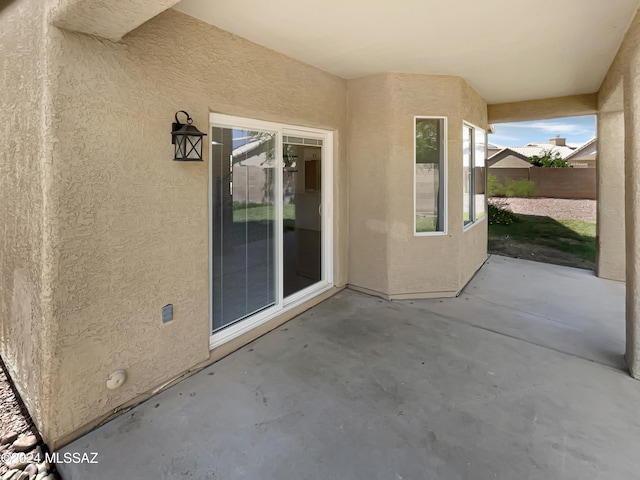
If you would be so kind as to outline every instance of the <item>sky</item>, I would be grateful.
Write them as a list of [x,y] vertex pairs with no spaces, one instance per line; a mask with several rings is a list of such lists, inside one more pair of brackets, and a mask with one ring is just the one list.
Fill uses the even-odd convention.
[[489,142],[503,146],[523,146],[531,142],[547,142],[551,138],[558,136],[566,138],[567,143],[583,143],[596,136],[596,116],[587,116],[571,117],[549,120],[504,123],[494,124],[495,134],[489,134]]

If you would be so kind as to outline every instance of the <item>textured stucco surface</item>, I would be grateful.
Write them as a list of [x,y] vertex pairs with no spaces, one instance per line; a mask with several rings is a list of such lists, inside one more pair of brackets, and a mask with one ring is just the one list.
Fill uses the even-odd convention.
[[597,264],[596,269],[599,277],[621,281],[625,281],[625,184],[624,165],[625,161],[624,146],[624,114],[622,110],[615,112],[601,112],[598,116],[598,158],[596,163],[597,177]]
[[28,408],[38,426],[42,428],[47,419],[50,397],[48,381],[51,362],[49,287],[51,280],[49,245],[54,229],[52,220],[45,218],[46,198],[50,165],[45,156],[49,143],[44,133],[48,120],[48,89],[45,74],[47,63],[45,43],[44,6],[37,0],[15,0],[0,7],[0,109],[3,119],[0,123],[0,353]]
[[[199,129],[207,131],[209,111],[336,130],[334,212],[336,239],[335,284],[345,283],[346,212],[342,209],[346,190],[345,145],[340,136],[346,124],[346,82],[170,9],[116,43],[62,30],[51,32],[52,51],[60,67],[59,87],[54,98],[55,122],[52,127],[58,139],[78,138],[74,141],[57,143],[53,153],[59,195],[59,273],[54,293],[54,313],[58,328],[55,345],[60,364],[52,379],[57,406],[48,423],[47,440],[52,444],[103,415],[209,359],[208,163],[173,163],[169,131],[175,110],[188,110]],[[104,385],[108,374],[121,367],[129,372],[127,382],[117,391],[108,391]],[[174,322],[161,324],[162,305],[174,304]]]
[[640,58],[634,58],[624,81],[625,118],[625,214],[626,250],[626,289],[627,346],[625,356],[630,372],[635,378],[640,378],[640,251],[639,247],[640,239],[640,138],[637,134],[640,129]]
[[598,190],[597,219],[597,274],[602,277],[622,281],[626,279],[625,214],[625,149],[624,78],[630,58],[630,34],[640,28],[639,18],[636,16],[626,37],[615,57],[603,81],[598,94],[598,135],[597,186]]
[[393,121],[391,107],[390,83],[387,75],[378,75],[348,81],[349,99],[348,161],[349,175],[349,227],[349,284],[377,292],[388,292],[387,249],[389,237],[387,202],[388,190],[386,185],[391,156],[390,133],[388,127]]
[[[487,258],[488,230],[488,222],[486,217],[462,233],[461,250],[458,255],[460,272],[459,277],[460,289],[466,285],[474,274],[482,265]],[[469,122],[487,131],[488,116],[487,103],[467,82],[462,80],[462,99],[461,112],[462,120]],[[462,179],[463,175],[461,171],[457,178],[461,189],[458,199],[462,197]],[[460,217],[460,226],[462,223],[462,217]],[[488,173],[486,168],[485,178]],[[462,199],[459,204],[462,205]]]
[[626,243],[626,276],[627,288],[626,293],[627,345],[625,357],[631,374],[636,378],[640,378],[640,247],[640,180],[640,137],[638,133],[640,129],[640,29],[635,21],[634,29],[629,31],[622,48],[629,51],[627,65],[624,78],[624,92],[625,154],[625,221]]
[[[616,219],[624,214],[624,228],[612,227],[612,234],[624,235],[624,243],[620,237],[611,248],[619,248],[624,244],[626,289],[626,362],[632,376],[640,379],[640,250],[638,246],[640,242],[640,139],[637,134],[640,129],[640,13],[637,13],[632,22],[613,62],[603,81],[598,95],[600,112],[599,135],[603,137],[608,136],[606,140],[600,139],[598,156],[605,155],[605,161],[618,171],[614,176],[610,173],[605,178],[599,170],[599,180],[613,181],[615,186],[624,182],[624,203],[620,202],[620,191],[604,196],[605,190],[599,190],[600,209],[616,210]],[[622,168],[620,144],[613,141],[624,139],[624,168]],[[618,257],[615,253],[609,252],[609,256]],[[619,117],[622,110],[624,118]]]
[[640,29],[640,15],[636,13],[619,49],[603,80],[598,93],[598,110],[601,112],[609,112],[622,111],[625,107],[624,103],[623,84],[624,77],[628,75],[629,71],[628,68],[634,53],[638,47],[636,38]]
[[51,0],[51,23],[59,28],[75,32],[79,32],[113,40],[119,40],[125,35],[155,16],[180,2],[180,0],[120,0],[116,2],[109,0]]
[[592,115],[596,113],[598,108],[597,93],[589,94],[567,96],[518,102],[498,104],[493,104],[488,106],[488,121],[491,123],[497,123],[547,119],[565,117],[587,115]]
[[[392,298],[456,295],[486,258],[486,223],[482,222],[463,233],[462,222],[462,123],[464,119],[486,129],[486,102],[460,77],[408,74],[384,74],[348,81],[349,101],[350,233],[349,284],[360,289]],[[413,232],[413,172],[414,116],[447,116],[448,142],[447,190],[448,206],[447,235],[415,236]]]

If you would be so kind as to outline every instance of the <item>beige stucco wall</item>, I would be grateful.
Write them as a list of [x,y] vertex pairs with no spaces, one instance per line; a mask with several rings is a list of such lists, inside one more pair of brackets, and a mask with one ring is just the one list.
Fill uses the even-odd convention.
[[[458,255],[459,269],[459,290],[463,288],[487,258],[488,230],[488,222],[486,217],[464,231],[462,236],[461,249]],[[461,79],[462,97],[461,113],[462,119],[486,130],[488,125],[488,111],[486,101],[465,81]],[[462,197],[462,169],[458,177],[459,191],[458,198]],[[462,225],[462,217],[460,217],[458,225]],[[461,159],[462,149],[459,149]],[[484,170],[488,175],[488,169]]]
[[[620,48],[602,83],[598,96],[598,158],[596,163],[598,196],[597,213],[597,264],[596,268],[598,276],[615,280],[624,281],[626,277],[625,232],[625,131],[623,81],[624,73],[629,60],[630,50],[628,38]],[[629,31],[637,30],[640,26],[636,17]]]
[[[603,81],[598,95],[599,103],[598,187],[599,204],[598,211],[599,260],[598,271],[610,271],[612,276],[626,280],[626,347],[625,358],[632,377],[640,378],[640,247],[640,167],[640,142],[638,138],[640,101],[640,13],[637,13]],[[608,238],[602,238],[608,226]],[[624,276],[620,265],[624,259]]]
[[626,344],[625,359],[630,372],[635,378],[640,379],[640,229],[640,136],[638,132],[640,128],[640,29],[634,35],[634,49],[624,79],[624,96],[625,110],[624,115],[625,137],[625,205],[626,301]]
[[625,211],[624,207],[625,191],[625,184],[624,165],[625,161],[624,146],[624,114],[621,110],[616,112],[601,112],[598,116],[598,159],[596,163],[597,183],[597,254],[596,269],[598,276],[614,280],[625,281]]
[[[462,164],[461,81],[460,77],[392,74],[390,78],[392,85],[393,121],[388,127],[391,133],[392,152],[389,161],[394,168],[387,178],[389,227],[388,261],[389,281],[386,293],[393,298],[405,296],[448,296],[456,294],[460,286],[458,265],[450,260],[458,257],[461,239],[462,225]],[[447,117],[447,234],[436,236],[415,236],[413,232],[413,219],[414,119],[415,115]]]
[[636,14],[614,59],[601,84],[598,94],[598,112],[609,112],[624,111],[623,77],[627,74],[629,64],[633,52],[637,47],[634,40],[635,32],[640,31],[640,16]]
[[392,167],[389,161],[391,157],[391,135],[388,127],[393,121],[391,102],[391,87],[388,75],[377,75],[348,81],[349,101],[348,143],[349,193],[350,242],[349,247],[349,284],[379,292],[388,291],[387,251],[389,232],[388,226],[389,218],[387,206],[388,193],[387,184],[387,176]]
[[[11,132],[20,132],[20,141],[4,145],[2,168],[6,170],[0,213],[6,226],[2,247],[2,354],[45,438],[54,449],[121,408],[147,397],[155,390],[224,355],[278,323],[274,322],[210,353],[209,348],[208,163],[173,163],[169,129],[175,110],[187,109],[200,129],[207,130],[209,111],[334,130],[334,283],[339,287],[349,282],[392,298],[455,295],[486,258],[486,221],[462,232],[462,120],[486,127],[486,103],[459,77],[385,74],[347,82],[172,10],[162,13],[116,43],[50,26],[56,10],[43,11],[31,0],[17,0],[0,12],[3,40],[1,58],[24,68],[3,70],[4,83],[22,94],[7,90],[1,99],[12,115]],[[448,233],[439,237],[413,236],[413,115],[448,116]],[[130,375],[122,388],[109,392],[104,384],[108,374],[123,367]],[[161,324],[161,306],[174,304],[174,322]],[[346,162],[349,133],[351,161]],[[277,320],[284,321],[305,307]]]
[[[486,129],[486,102],[459,77],[404,74],[382,74],[348,81],[349,101],[350,227],[349,284],[353,287],[389,298],[400,298],[456,295],[486,258],[486,221],[462,233],[462,121],[466,120]],[[448,208],[447,235],[415,236],[413,232],[413,172],[414,116],[448,116],[448,179],[447,192]]]
[[[174,113],[180,109],[188,110],[199,129],[207,131],[209,111],[335,130],[335,284],[346,283],[347,212],[346,207],[346,82],[175,11],[166,11],[116,43],[56,29],[51,32],[52,50],[60,70],[59,85],[54,97],[54,135],[60,140],[52,153],[56,171],[60,226],[58,277],[53,293],[54,319],[57,324],[56,353],[61,362],[51,379],[57,405],[43,433],[52,445],[98,417],[184,373],[188,369],[209,359],[208,163],[174,163],[169,133]],[[106,390],[105,381],[109,373],[122,367],[130,374],[124,386],[115,391]],[[174,304],[174,321],[163,326],[160,307],[168,303]]]
[[48,0],[51,6],[50,13],[50,23],[55,26],[66,30],[88,34],[112,40],[119,40],[125,35],[155,16],[180,2],[180,0],[120,0],[116,2],[109,0]]
[[592,115],[596,113],[598,108],[598,101],[596,92],[591,94],[577,95],[500,104],[493,104],[488,106],[488,121],[491,123],[497,123],[547,119],[565,117],[587,115]]
[[0,111],[3,119],[0,123],[0,353],[37,425],[43,427],[50,407],[48,378],[52,364],[50,340],[51,336],[49,290],[52,279],[51,265],[54,261],[49,247],[55,234],[55,221],[45,218],[45,211],[50,209],[45,197],[50,185],[50,163],[46,156],[50,143],[46,135],[49,89],[45,76],[47,62],[45,43],[44,8],[39,0],[16,0],[0,4]]
[[622,61],[625,141],[625,241],[626,263],[626,347],[625,358],[631,375],[640,380],[640,213],[640,137],[638,133],[640,129],[640,13],[638,13],[624,39],[617,58]]

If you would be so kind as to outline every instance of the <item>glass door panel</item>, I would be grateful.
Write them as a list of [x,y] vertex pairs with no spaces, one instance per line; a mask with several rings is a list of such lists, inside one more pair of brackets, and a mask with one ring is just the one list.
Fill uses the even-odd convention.
[[276,264],[277,224],[275,201],[276,134],[272,132],[213,126],[211,132],[212,204],[212,331],[214,332],[275,304],[277,300],[276,275],[278,268]]
[[322,140],[309,139],[285,136],[283,146],[283,266],[283,291],[285,298],[322,280],[322,183]]
[[463,200],[463,223],[465,226],[473,222],[472,186],[473,178],[472,162],[473,136],[473,128],[465,124],[463,124]]

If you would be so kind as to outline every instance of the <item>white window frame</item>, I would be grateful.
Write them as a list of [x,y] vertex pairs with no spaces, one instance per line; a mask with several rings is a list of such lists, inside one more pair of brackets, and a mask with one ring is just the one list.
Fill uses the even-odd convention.
[[[414,236],[446,236],[448,233],[448,116],[443,116],[413,115],[413,156],[412,160],[413,176],[413,230]],[[442,190],[443,206],[442,210],[443,220],[443,230],[431,232],[417,232],[416,208],[417,206],[416,171],[416,121],[419,119],[434,119],[443,120],[443,136],[442,143],[443,147],[442,170]]]
[[[486,184],[487,180],[487,134],[486,130],[468,121],[463,121],[463,125],[462,128],[471,128],[471,135],[470,142],[471,146],[470,151],[470,166],[471,172],[470,193],[469,191],[470,199],[469,207],[470,209],[470,222],[465,225],[464,222],[464,203],[463,206],[463,217],[462,222],[464,231],[467,231],[475,225],[482,223],[487,217],[487,188]],[[485,205],[483,217],[478,219],[475,204],[476,191],[475,190],[475,174],[476,156],[475,141],[478,130],[482,132],[484,139],[485,150],[484,154],[485,166]],[[464,150],[464,145],[462,147]]]
[[[213,246],[213,218],[212,213],[214,192],[212,187],[213,165],[212,159],[213,149],[209,148],[209,279],[209,330],[210,334],[209,347],[212,350],[305,303],[334,287],[333,270],[333,185],[334,142],[333,131],[285,124],[214,113],[210,113],[209,133],[212,127],[254,129],[276,133],[276,151],[275,170],[282,173],[282,158],[283,136],[294,136],[322,140],[322,169],[321,176],[322,192],[321,205],[322,227],[322,280],[285,298],[283,294],[283,264],[280,253],[283,245],[283,223],[281,202],[275,202],[277,216],[275,260],[277,264],[276,277],[278,288],[275,304],[212,334],[213,320],[213,258],[211,254]],[[275,181],[275,198],[282,198],[282,174],[277,174]]]

